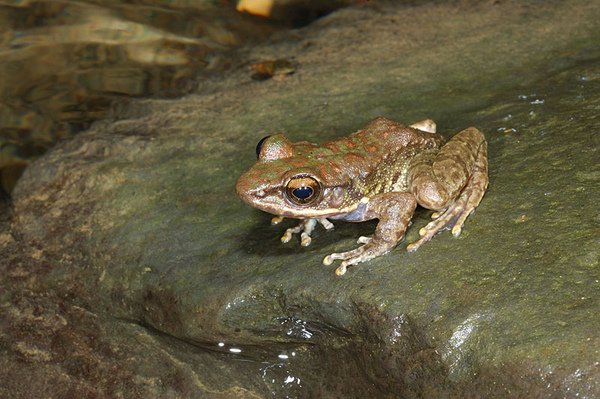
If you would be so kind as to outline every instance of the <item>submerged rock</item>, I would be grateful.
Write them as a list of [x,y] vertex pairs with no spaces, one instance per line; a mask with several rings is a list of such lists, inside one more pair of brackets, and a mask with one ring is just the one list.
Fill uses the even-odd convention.
[[[592,397],[600,395],[600,279],[597,205],[600,172],[597,111],[600,106],[600,7],[583,1],[533,7],[515,2],[458,5],[428,4],[414,7],[374,6],[341,10],[301,30],[291,32],[264,46],[246,50],[248,59],[293,59],[298,69],[281,80],[256,81],[243,69],[221,80],[206,82],[198,93],[179,100],[142,101],[52,150],[29,168],[16,188],[10,229],[2,233],[0,396],[13,397],[440,397]],[[357,237],[372,232],[373,223],[337,224],[333,232],[317,231],[309,248],[278,242],[285,227],[269,226],[270,217],[241,204],[234,192],[235,179],[253,163],[254,144],[265,134],[283,130],[293,140],[323,141],[354,131],[379,114],[408,123],[431,116],[445,136],[472,124],[484,130],[489,141],[490,189],[458,240],[446,232],[410,255],[402,244],[388,255],[350,269],[342,279],[320,263],[323,255],[352,247]],[[429,215],[422,210],[407,235],[412,242]]]

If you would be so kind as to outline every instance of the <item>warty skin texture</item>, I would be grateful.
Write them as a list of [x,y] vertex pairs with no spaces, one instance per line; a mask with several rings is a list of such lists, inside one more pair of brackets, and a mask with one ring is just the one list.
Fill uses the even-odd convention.
[[327,219],[356,222],[379,219],[374,235],[370,237],[360,237],[358,241],[362,246],[350,251],[328,255],[323,261],[327,266],[335,260],[343,260],[335,272],[339,275],[345,274],[347,266],[372,259],[389,251],[402,239],[417,205],[436,211],[432,222],[420,230],[421,238],[408,246],[408,250],[415,250],[439,231],[450,228],[455,236],[459,235],[464,221],[479,203],[487,187],[487,144],[482,133],[475,128],[465,129],[444,144],[443,138],[436,132],[434,121],[426,120],[407,126],[379,116],[361,130],[345,137],[319,145],[307,142],[292,143],[282,134],[270,136],[259,143],[257,164],[239,178],[236,188],[238,194],[247,204],[277,216],[273,221],[278,222],[284,217],[301,219],[300,225],[285,232],[282,241],[288,242],[294,234],[300,233],[302,245],[310,245],[310,235],[318,222],[328,229],[333,226]]

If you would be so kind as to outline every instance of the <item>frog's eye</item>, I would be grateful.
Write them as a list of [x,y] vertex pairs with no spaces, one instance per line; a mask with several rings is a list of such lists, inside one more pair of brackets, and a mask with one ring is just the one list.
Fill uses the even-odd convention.
[[319,182],[311,176],[305,175],[296,175],[287,183],[286,190],[287,198],[293,203],[297,205],[306,205],[310,204],[320,197],[319,195],[321,191],[321,186]]
[[257,158],[262,162],[268,162],[280,159],[288,158],[292,156],[294,151],[294,146],[283,134],[279,133],[274,135],[266,136],[259,141],[256,147]]
[[264,137],[257,143],[256,149],[256,153],[258,159],[259,158],[263,145],[268,138],[272,136],[269,135]]

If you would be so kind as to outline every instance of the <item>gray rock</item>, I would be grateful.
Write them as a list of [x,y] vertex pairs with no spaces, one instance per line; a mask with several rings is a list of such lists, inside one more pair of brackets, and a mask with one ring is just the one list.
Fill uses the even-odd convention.
[[[600,337],[599,198],[600,6],[595,2],[522,3],[509,1],[399,7],[389,4],[343,9],[301,30],[277,38],[267,45],[246,50],[248,59],[288,58],[298,64],[295,73],[280,80],[255,81],[242,69],[221,80],[207,81],[198,93],[179,100],[142,101],[54,149],[28,169],[16,189],[11,229],[0,236],[4,254],[1,264],[0,397],[214,397],[218,398],[295,397],[600,397]],[[284,226],[269,227],[269,216],[249,208],[236,198],[233,188],[237,177],[253,163],[254,144],[267,133],[284,130],[292,140],[322,141],[357,130],[378,114],[406,122],[432,117],[446,136],[472,124],[484,130],[489,142],[490,189],[458,239],[445,232],[414,253],[406,253],[404,243],[388,255],[350,269],[342,279],[320,263],[325,254],[353,247],[356,237],[371,232],[374,224],[337,224],[333,232],[317,231],[309,248],[278,242]],[[419,211],[406,240],[413,242],[429,213]]]

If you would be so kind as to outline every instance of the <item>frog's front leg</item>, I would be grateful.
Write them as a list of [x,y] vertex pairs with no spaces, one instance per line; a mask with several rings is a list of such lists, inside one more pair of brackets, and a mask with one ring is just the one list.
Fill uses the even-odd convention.
[[380,219],[372,238],[361,237],[358,242],[365,244],[355,249],[347,252],[330,254],[323,259],[324,265],[330,265],[335,260],[342,260],[341,265],[336,270],[337,275],[344,275],[348,266],[363,262],[384,254],[394,248],[404,235],[417,204],[413,195],[409,193],[397,192],[390,192],[373,196],[364,206],[361,220]]
[[[318,221],[327,231],[331,229],[335,226],[325,218],[320,218],[318,219],[302,219],[298,226],[292,228],[288,228],[285,232],[281,239],[282,242],[285,243],[289,242],[294,234],[300,233],[301,239],[301,246],[309,246],[312,240],[310,236],[316,225]],[[282,218],[276,222],[278,223],[284,218]]]
[[408,245],[407,250],[414,251],[440,231],[452,227],[452,233],[455,237],[460,235],[462,227],[466,219],[478,205],[482,198],[488,185],[487,144],[482,133],[475,128],[469,128],[459,133],[444,145],[434,158],[428,158],[426,154],[416,157],[409,176],[412,191],[416,198],[419,205],[436,211],[433,216],[434,220],[419,231],[421,238],[417,241]]

